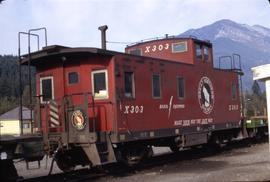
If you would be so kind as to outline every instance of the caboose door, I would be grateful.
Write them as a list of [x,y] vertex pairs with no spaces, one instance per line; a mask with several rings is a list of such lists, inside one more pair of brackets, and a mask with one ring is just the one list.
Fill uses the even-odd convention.
[[[66,107],[66,117],[68,121],[68,137],[69,143],[89,143],[94,142],[96,141],[96,137],[95,133],[90,131],[89,120],[88,107],[89,109],[89,100],[91,100],[91,94],[89,93],[76,93],[78,94],[74,94],[67,96],[69,98],[66,98],[67,102]],[[82,98],[83,102],[82,102],[78,104],[73,104],[72,99],[76,98],[77,97]]]

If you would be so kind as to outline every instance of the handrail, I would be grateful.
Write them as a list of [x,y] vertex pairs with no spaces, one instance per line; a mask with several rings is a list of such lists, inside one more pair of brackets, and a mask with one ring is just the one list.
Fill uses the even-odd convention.
[[238,61],[239,69],[242,70],[241,57],[239,54],[234,53],[233,56],[234,68],[236,68],[235,65],[235,57],[239,58],[237,59]]
[[173,36],[169,36],[167,33],[165,36],[166,37],[157,37],[144,39],[139,41],[135,42],[132,43],[127,45],[127,47],[133,46],[137,44],[146,42],[156,40],[160,40],[166,38],[177,38],[177,36],[171,35]]
[[225,58],[229,58],[229,60],[231,64],[231,70],[233,65],[232,64],[232,57],[230,56],[220,56],[219,59],[219,69],[221,69],[221,61],[227,59]]
[[[129,47],[133,46],[137,44],[143,43],[156,40],[169,39],[178,38],[187,39],[191,38],[189,39],[196,39],[202,41],[204,41],[210,43],[210,40],[206,39],[201,39],[193,35],[177,35],[179,36],[165,34],[165,36],[156,37],[144,39],[136,42],[133,42],[127,45],[127,47]],[[112,43],[114,42],[107,41],[107,42]]]
[[[222,69],[222,67],[221,62],[227,58],[230,58],[228,59],[230,62],[230,68],[227,69],[236,70],[240,70],[240,71],[242,70],[241,57],[239,54],[233,53],[232,56],[220,56],[219,59],[219,63],[218,68],[221,69]],[[236,61],[238,61],[238,63],[236,66]],[[226,69],[225,67],[224,69]]]
[[[30,33],[34,31],[44,30],[45,36],[45,46],[47,46],[47,29],[44,27],[40,27],[42,28],[30,29],[28,30],[28,34],[32,34]],[[30,45],[31,40],[30,42],[30,36],[28,36],[28,43],[29,47]]]
[[79,95],[85,95],[83,94],[92,95],[92,92],[77,92],[79,93],[66,94],[65,93],[64,98],[67,97]]
[[[31,46],[30,48],[31,44],[31,32],[35,31],[44,30],[45,34],[45,46],[47,46],[47,31],[45,27],[41,27],[43,28],[29,29],[28,32],[28,74],[29,90],[29,96],[30,94],[29,102],[31,107],[30,109],[32,113],[32,91],[31,74],[31,67],[30,69],[31,61]],[[33,127],[31,127],[31,133],[33,133]],[[30,119],[32,122],[32,116],[31,114]],[[39,50],[39,46],[38,44],[38,48]]]
[[[28,35],[28,37],[33,36],[35,36],[37,38],[37,42],[38,48],[39,50],[39,35],[25,32],[18,32],[18,55],[19,61],[18,59],[19,63],[19,101],[20,109],[19,114],[20,120],[19,118],[20,122],[20,127],[21,131],[20,134],[23,135],[23,126],[22,119],[23,121],[22,107],[23,103],[22,102],[22,86],[21,69],[21,59],[22,61],[21,56],[21,35]],[[31,132],[33,131],[32,120],[32,110],[30,107],[31,123]]]
[[37,41],[38,51],[39,49],[39,44],[40,46],[39,42],[40,43],[39,39],[39,35],[37,34],[30,33],[24,32],[18,32],[18,53],[19,57],[21,52],[20,51],[21,43],[20,45],[21,41],[21,35],[23,34],[24,35],[33,36],[37,37]]

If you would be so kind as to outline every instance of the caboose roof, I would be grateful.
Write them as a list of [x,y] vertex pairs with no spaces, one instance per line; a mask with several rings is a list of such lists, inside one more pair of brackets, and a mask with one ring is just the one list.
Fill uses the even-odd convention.
[[[97,48],[85,47],[78,47],[74,48],[58,45],[53,45],[51,46],[43,47],[42,50],[34,52],[30,54],[31,65],[35,66],[36,65],[37,65],[46,58],[53,57],[53,56],[76,55],[81,54],[79,55],[94,54],[101,54],[105,56],[112,56],[116,54],[117,52],[101,49]],[[27,53],[26,55],[24,55],[21,63],[22,65],[26,65],[28,64],[29,56]]]
[[175,41],[184,40],[191,40],[197,43],[202,43],[209,46],[210,47],[212,47],[212,45],[210,41],[208,40],[202,40],[196,37],[190,36],[169,36],[167,37],[162,37],[160,38],[158,37],[150,39],[142,40],[138,42],[136,42],[126,46],[126,48],[136,47],[140,45],[147,44],[154,42],[157,42],[167,40],[177,40]]

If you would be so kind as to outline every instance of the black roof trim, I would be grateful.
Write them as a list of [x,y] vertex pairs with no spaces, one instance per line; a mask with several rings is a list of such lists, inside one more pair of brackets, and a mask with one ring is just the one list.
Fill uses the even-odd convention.
[[[102,49],[86,47],[79,47],[75,48],[67,47],[59,45],[50,45],[52,46],[43,47],[42,50],[34,52],[30,54],[31,63],[35,64],[35,61],[42,58],[52,56],[64,54],[69,54],[84,53],[97,54],[101,54],[109,56],[112,56],[116,54],[116,52]],[[27,64],[28,64],[29,56],[28,54],[24,55],[21,63],[22,65]]]

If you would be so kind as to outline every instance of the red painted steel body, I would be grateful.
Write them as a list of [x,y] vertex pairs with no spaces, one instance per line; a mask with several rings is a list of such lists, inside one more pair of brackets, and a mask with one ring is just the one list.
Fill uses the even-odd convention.
[[[57,102],[61,111],[62,107],[63,98],[67,95],[84,92],[93,92],[91,73],[98,70],[107,70],[108,86],[108,98],[104,99],[94,99],[94,107],[90,98],[87,111],[89,118],[89,132],[95,131],[100,132],[109,132],[113,135],[112,140],[113,143],[129,140],[133,140],[171,136],[178,134],[187,133],[221,130],[240,127],[240,100],[238,88],[238,77],[237,73],[231,70],[223,70],[213,68],[213,63],[212,46],[209,42],[205,42],[190,38],[184,39],[165,39],[136,44],[126,48],[126,53],[122,53],[92,48],[68,48],[55,46],[32,55],[33,59],[32,63],[37,69],[37,85],[36,89],[38,94],[41,94],[40,89],[40,79],[44,77],[53,77],[53,90],[54,98]],[[124,94],[124,72],[132,72],[134,75],[134,98],[126,98]],[[210,95],[211,104],[204,107],[212,107],[205,112],[200,99],[203,89],[202,85],[206,82],[210,87],[207,94]],[[161,92],[161,98],[153,98],[152,91],[152,77],[154,73],[160,76]],[[45,133],[49,131],[48,126],[48,107],[45,103],[41,108],[41,117],[43,129]],[[203,47],[208,47],[209,53],[207,60],[202,59],[197,59],[195,53],[196,49],[195,44],[199,44]],[[177,90],[177,80],[178,76],[184,78],[184,98],[179,98]],[[183,52],[172,53],[172,43],[178,43],[185,42],[187,50]],[[76,84],[68,84],[68,74],[72,72],[78,72],[79,82]],[[66,116],[59,114],[61,127],[51,129],[51,131],[67,131],[64,127],[64,119]],[[82,95],[76,95],[71,99],[75,106],[83,103],[83,99]],[[127,53],[135,49],[140,49],[142,56],[131,55]],[[236,97],[232,98],[232,85],[236,85]],[[93,125],[93,118],[95,118],[95,125]]]
[[[118,131],[135,130],[156,130],[164,128],[169,128],[186,127],[191,125],[198,126],[205,124],[217,124],[229,122],[240,122],[240,115],[239,111],[240,107],[236,110],[230,110],[231,105],[239,105],[239,99],[231,99],[231,85],[238,82],[237,75],[230,72],[213,69],[211,63],[202,63],[198,62],[194,65],[181,64],[173,62],[144,58],[144,63],[138,63],[135,58],[128,64],[130,68],[126,69],[126,71],[133,71],[135,75],[136,94],[135,99],[123,99],[118,104],[118,108],[123,108],[118,110]],[[202,77],[208,77],[211,81],[213,85],[214,99],[214,104],[212,112],[209,114],[205,114],[200,107],[198,95],[199,82]],[[160,99],[152,99],[152,83],[151,79],[153,74],[161,74],[161,79],[162,95]],[[185,78],[186,88],[185,87],[186,94],[184,99],[177,98],[177,84],[176,80],[177,76],[181,76]],[[143,113],[137,113],[129,111],[128,114],[124,114],[126,106],[143,106]],[[121,90],[123,86],[123,79],[120,77],[116,77],[116,86]],[[190,120],[189,123],[176,125],[175,122],[178,120]],[[212,119],[211,122],[207,121],[201,122],[198,121],[190,123],[195,119]],[[126,65],[122,60],[126,58],[118,58],[119,67]],[[170,107],[170,99],[172,99],[171,105]],[[171,107],[171,111],[168,110]]]

